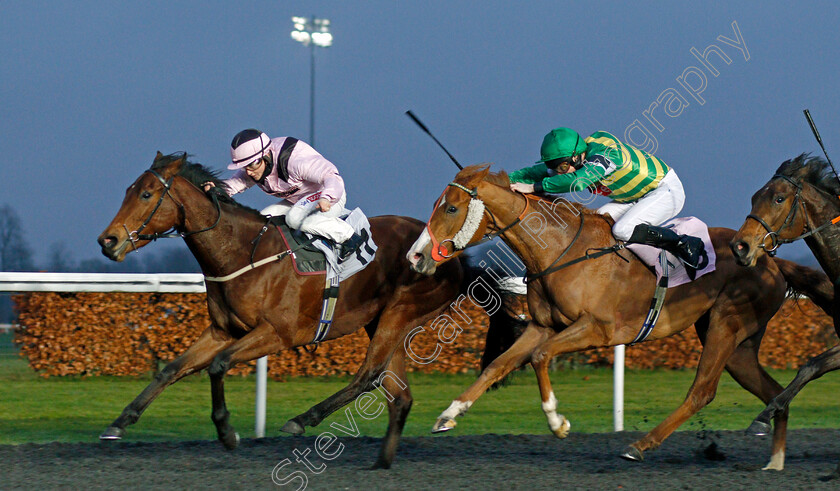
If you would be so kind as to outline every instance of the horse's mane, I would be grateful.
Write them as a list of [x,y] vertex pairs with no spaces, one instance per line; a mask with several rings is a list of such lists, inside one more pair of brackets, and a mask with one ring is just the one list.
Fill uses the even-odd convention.
[[[469,181],[475,175],[491,165],[490,163],[483,163],[469,166],[460,171],[456,177],[455,182],[462,184]],[[497,186],[508,189],[510,185],[510,179],[508,175],[504,170],[499,170],[501,171],[488,173],[484,181]],[[591,214],[598,215],[597,211],[586,207],[582,204],[575,201],[564,199],[566,205],[576,208],[578,212],[585,214]],[[528,195],[529,197],[546,202],[549,207],[554,203],[555,199],[550,196],[536,195]]]
[[783,162],[777,170],[776,175],[799,179],[812,185],[835,196],[840,195],[840,183],[827,161],[817,156],[811,156],[810,153],[803,153],[798,156]]
[[203,183],[211,182],[216,186],[207,193],[214,193],[220,202],[224,202],[259,215],[259,211],[239,203],[222,190],[227,190],[228,188],[225,182],[219,178],[219,171],[214,171],[199,163],[189,161],[190,156],[185,152],[177,152],[175,153],[161,156],[155,159],[151,167],[152,171],[162,168],[179,159],[183,159],[183,163],[180,168],[178,175],[186,179],[199,188],[203,190]]

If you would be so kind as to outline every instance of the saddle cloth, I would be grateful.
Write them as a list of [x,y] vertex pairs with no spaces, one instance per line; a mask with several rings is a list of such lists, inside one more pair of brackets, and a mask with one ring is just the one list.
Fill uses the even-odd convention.
[[[678,234],[699,237],[703,242],[708,258],[707,266],[697,271],[694,279],[698,278],[715,270],[716,257],[714,249],[709,236],[708,227],[703,221],[695,217],[678,217],[662,224],[663,227],[670,228]],[[659,260],[659,248],[642,244],[627,244],[627,248],[637,255],[646,265],[655,269],[658,281],[662,276],[662,267]],[[669,288],[691,282],[692,278],[688,274],[685,267],[681,261],[669,252],[666,252],[669,279],[668,284]]]
[[378,248],[371,235],[369,221],[361,209],[355,208],[349,214],[342,217],[365,241],[358,251],[343,262],[339,263],[335,244],[323,238],[297,231],[290,230],[284,220],[278,227],[288,248],[293,249],[310,239],[315,239],[311,244],[299,249],[292,253],[296,273],[303,275],[327,274],[327,281],[337,277],[343,280],[364,269],[373,259]]

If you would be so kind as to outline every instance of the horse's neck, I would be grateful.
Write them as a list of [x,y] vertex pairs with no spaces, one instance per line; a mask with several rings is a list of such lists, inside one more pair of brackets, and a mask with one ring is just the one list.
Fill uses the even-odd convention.
[[[524,261],[529,271],[533,273],[546,268],[561,254],[568,250],[566,256],[568,260],[576,258],[575,254],[589,248],[608,246],[609,231],[606,235],[598,231],[597,222],[591,219],[596,215],[584,216],[587,212],[580,209],[561,196],[552,202],[532,197],[528,199],[528,210],[521,223],[505,232],[502,237],[517,253]],[[491,211],[505,223],[498,224],[502,227],[513,222],[524,208],[524,204],[511,210],[510,195],[491,205]]]
[[[183,232],[188,233],[210,228],[208,230],[186,236],[184,240],[206,275],[217,276],[228,274],[246,266],[249,262],[254,245],[252,241],[258,236],[265,220],[260,216],[231,204],[220,202],[218,208],[203,196],[194,196],[183,200],[185,211]],[[263,247],[271,243],[275,234],[266,233],[259,245]],[[255,260],[263,259],[255,256]],[[219,223],[213,226],[217,219]]]
[[[815,255],[819,263],[834,282],[840,277],[840,224],[834,224],[827,227],[821,231],[806,239],[806,243]],[[840,199],[814,189],[810,189],[803,201],[810,223],[808,227],[812,230],[840,216]]]

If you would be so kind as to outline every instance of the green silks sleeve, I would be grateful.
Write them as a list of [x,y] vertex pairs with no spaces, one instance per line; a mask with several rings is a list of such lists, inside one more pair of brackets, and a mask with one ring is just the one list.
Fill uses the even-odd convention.
[[544,163],[542,163],[511,172],[509,176],[511,183],[521,182],[528,183],[533,183],[541,181],[548,176],[548,169]]

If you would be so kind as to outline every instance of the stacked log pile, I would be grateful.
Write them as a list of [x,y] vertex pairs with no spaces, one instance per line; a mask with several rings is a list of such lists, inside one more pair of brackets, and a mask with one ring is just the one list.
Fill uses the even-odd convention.
[[[71,375],[106,375],[135,376],[157,370],[183,352],[209,324],[204,294],[84,293],[29,293],[14,297],[21,327],[14,338],[32,368],[45,377]],[[831,320],[807,299],[789,299],[769,324],[759,356],[765,367],[796,368],[808,358],[837,343]],[[428,363],[408,362],[409,371],[460,373],[476,370],[483,350],[488,317],[468,300],[461,303],[462,311],[447,313],[463,330],[449,343],[442,342],[436,332],[427,325],[412,338],[411,347],[415,359],[425,359]],[[323,343],[312,354],[299,347],[269,356],[269,376],[275,379],[296,376],[354,374],[365,356],[368,340],[364,329],[353,334]],[[627,368],[696,368],[701,347],[693,328],[665,339],[646,342],[626,349]],[[559,366],[612,365],[613,348],[603,348],[559,357],[556,362]],[[246,374],[253,371],[254,362],[232,368],[231,374]],[[527,309],[520,300],[517,311],[525,313]],[[450,323],[448,338],[453,337],[453,327]]]

